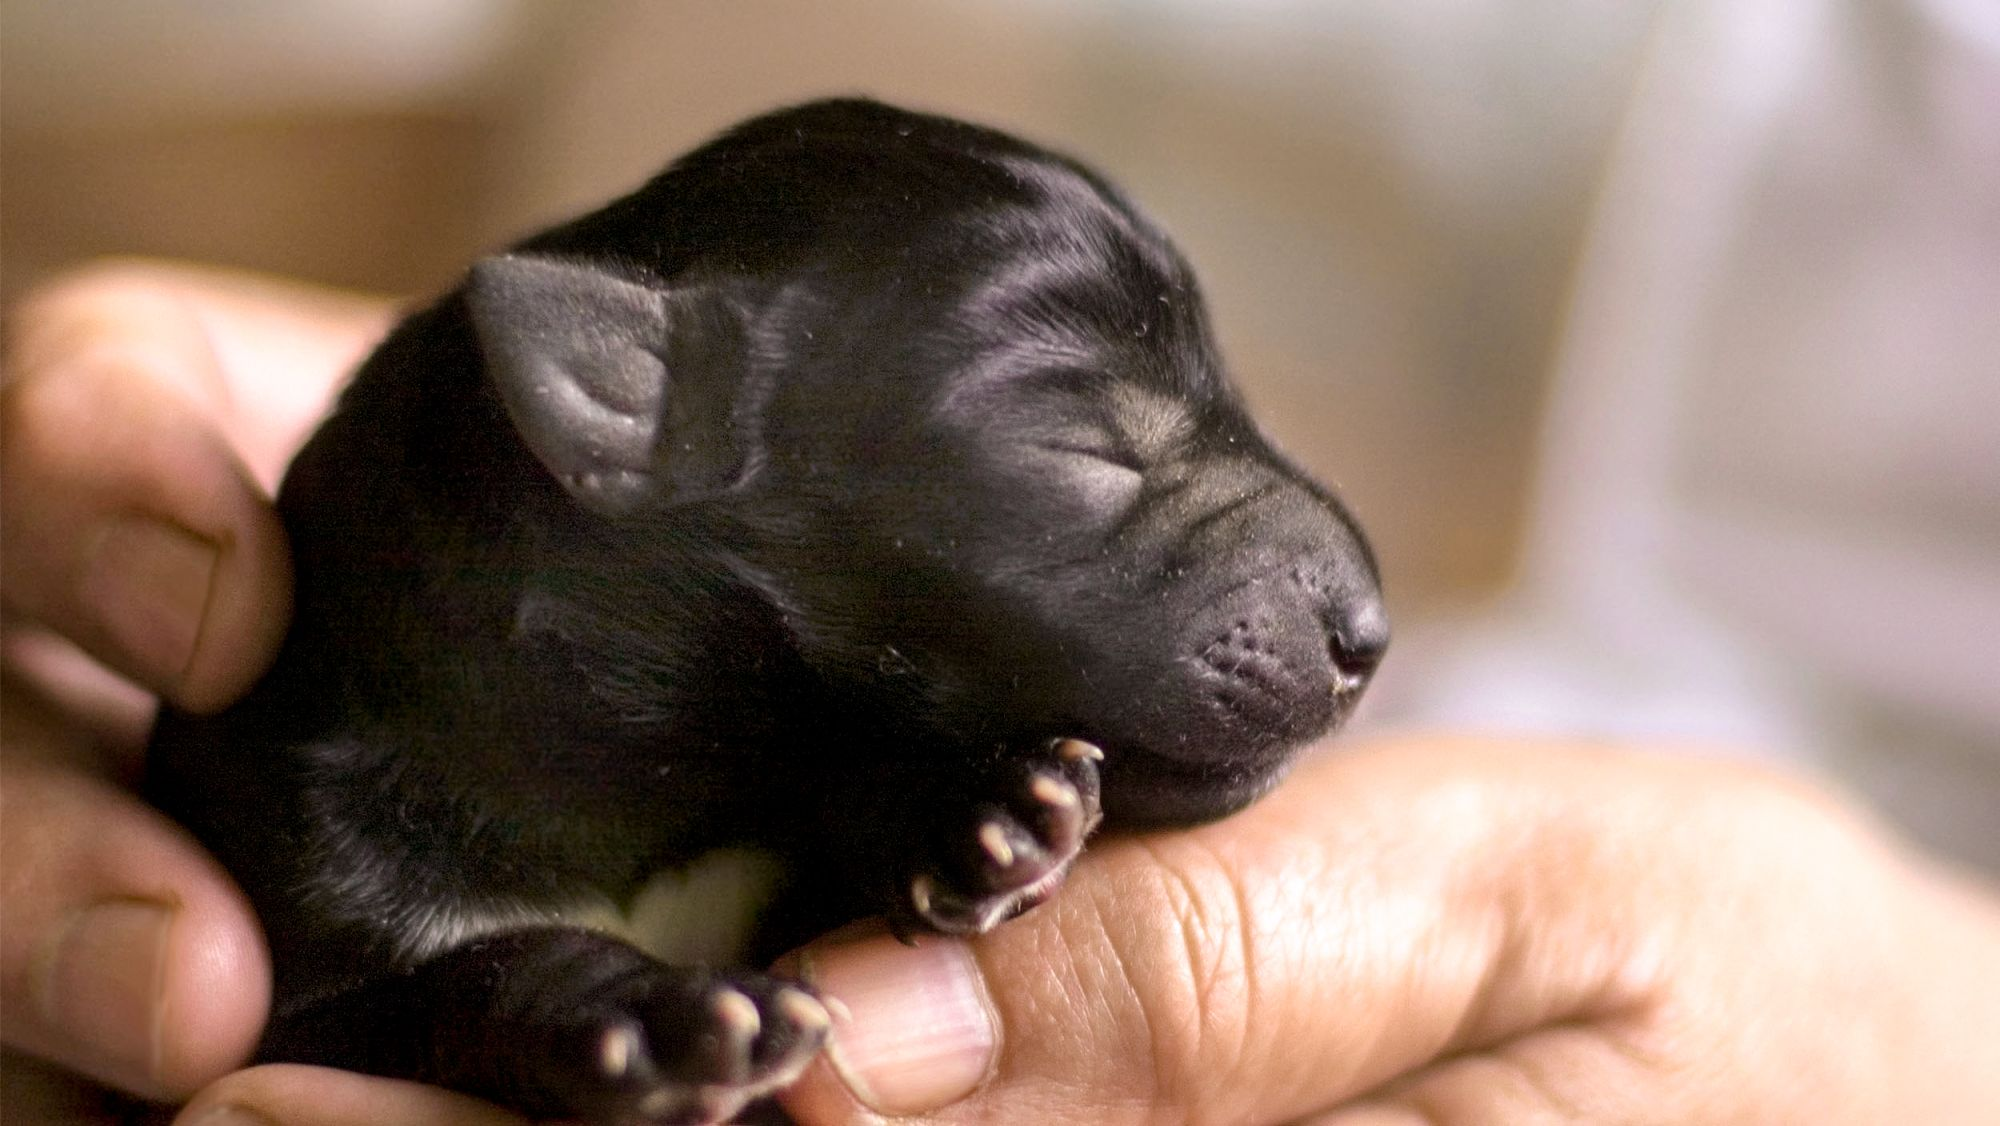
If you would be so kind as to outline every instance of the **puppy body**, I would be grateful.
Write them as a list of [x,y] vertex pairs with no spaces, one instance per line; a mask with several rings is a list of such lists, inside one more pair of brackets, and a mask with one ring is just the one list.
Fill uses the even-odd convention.
[[[605,1121],[717,1121],[791,1079],[818,1046],[828,1019],[807,989],[741,968],[698,968],[640,952],[632,917],[689,918],[664,906],[728,887],[744,915],[774,898],[738,967],[845,919],[881,912],[900,930],[980,931],[1048,894],[1100,815],[1133,826],[1188,823],[1237,809],[1275,783],[1296,748],[1343,717],[1387,642],[1373,562],[1351,519],[1261,439],[1220,371],[1190,271],[1159,233],[1088,170],[997,133],[865,102],[817,103],[751,121],[684,159],[635,194],[475,266],[466,283],[394,331],[293,466],[278,502],[298,559],[295,623],[275,667],[245,702],[216,717],[163,716],[150,760],[154,794],[231,866],[265,918],[278,974],[273,1028],[263,1054],[443,1082],[541,1114]],[[749,931],[709,927],[709,957]]]

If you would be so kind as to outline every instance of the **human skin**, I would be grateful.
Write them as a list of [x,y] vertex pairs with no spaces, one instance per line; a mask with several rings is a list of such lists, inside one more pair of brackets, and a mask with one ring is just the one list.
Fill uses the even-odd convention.
[[[1277,793],[1234,818],[1192,830],[1100,841],[1050,903],[976,941],[900,944],[864,928],[821,940],[791,962],[843,1002],[832,1051],[786,1099],[803,1121],[1162,1123],[1852,1122],[2000,1120],[2000,902],[1993,890],[1909,850],[1864,814],[1820,788],[1705,757],[1536,741],[1415,735],[1342,741],[1313,753]],[[154,693],[195,709],[222,706],[256,677],[283,633],[291,573],[267,496],[340,378],[391,323],[389,303],[250,276],[159,264],[97,266],[32,294],[12,315],[0,402],[0,592],[5,598],[5,726],[0,731],[0,1037],[57,1069],[11,1067],[0,1117],[47,1121],[65,1083],[95,1082],[189,1105],[183,1123],[230,1105],[288,1125],[515,1123],[515,1117],[449,1092],[317,1068],[242,1066],[264,1018],[270,973],[260,934],[241,893],[192,840],[129,793]]]

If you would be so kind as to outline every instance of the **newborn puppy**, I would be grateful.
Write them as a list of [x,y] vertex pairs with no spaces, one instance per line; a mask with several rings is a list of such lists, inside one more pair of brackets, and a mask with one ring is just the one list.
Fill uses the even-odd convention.
[[879,913],[902,933],[978,934],[1049,896],[1101,814],[1120,826],[1182,825],[1231,813],[1274,785],[1296,750],[1347,714],[1387,643],[1374,565],[1350,516],[1260,438],[1222,372],[1190,270],[1160,233],[1092,171],[996,132],[862,101],[828,101],[754,119],[683,159],[634,194],[473,266],[464,284],[399,326],[293,465],[278,501],[298,562],[295,621],[277,664],[246,700],[217,717],[163,716],[151,756],[153,794],[230,865],[266,922],[277,975],[273,1023],[261,1055],[425,1080],[489,1097],[531,1114],[601,1123],[717,1122],[794,1078],[828,1034],[828,1012],[809,987],[747,968],[834,923]]

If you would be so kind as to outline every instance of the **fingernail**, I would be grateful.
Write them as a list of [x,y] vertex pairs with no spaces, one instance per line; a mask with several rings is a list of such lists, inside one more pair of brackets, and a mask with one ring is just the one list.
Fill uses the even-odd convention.
[[157,1070],[167,944],[176,913],[161,903],[135,899],[114,899],[81,910],[69,918],[50,942],[37,984],[37,1004],[44,1019],[107,1064],[119,1069],[135,1068],[148,1077]]
[[276,1126],[276,1122],[260,1112],[234,1104],[225,1104],[211,1108],[189,1122],[184,1126]]
[[117,644],[160,684],[177,681],[192,661],[219,553],[216,543],[180,527],[149,517],[129,515],[114,517],[101,527],[88,547],[77,591],[84,605]]
[[801,964],[804,977],[837,1001],[827,1058],[855,1097],[873,1110],[888,1115],[920,1113],[946,1106],[971,1094],[989,1077],[997,1054],[997,1025],[976,966],[962,942],[928,938],[909,948],[884,935],[808,953]]

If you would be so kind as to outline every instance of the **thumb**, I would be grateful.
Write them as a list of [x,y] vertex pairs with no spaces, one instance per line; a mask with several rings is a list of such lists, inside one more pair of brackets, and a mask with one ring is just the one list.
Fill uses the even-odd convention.
[[[1284,1122],[1339,1104],[1444,1054],[1503,1040],[1527,1029],[1625,1006],[1642,987],[1635,952],[1619,948],[1618,930],[1571,908],[1535,858],[1550,844],[1529,832],[1494,833],[1494,827],[1533,824],[1550,799],[1527,779],[1452,785],[1470,751],[1437,743],[1347,749],[1309,762],[1271,798],[1230,820],[1193,830],[1109,841],[1088,853],[1050,904],[969,944],[933,938],[906,949],[884,936],[834,937],[802,953],[802,972],[838,1002],[831,1049],[785,1101],[806,1122],[872,1121],[883,1115],[919,1121]],[[1509,923],[1520,917],[1544,920],[1532,936]]]
[[184,832],[125,792],[70,765],[83,755],[74,729],[36,697],[11,683],[4,688],[10,753],[0,760],[0,850],[9,860],[0,870],[0,900],[6,904],[6,926],[0,929],[0,1008],[5,1010],[4,1043],[149,1098],[181,1098],[246,1059],[265,1017],[269,988],[267,957],[251,907],[224,873]]

